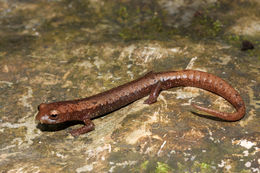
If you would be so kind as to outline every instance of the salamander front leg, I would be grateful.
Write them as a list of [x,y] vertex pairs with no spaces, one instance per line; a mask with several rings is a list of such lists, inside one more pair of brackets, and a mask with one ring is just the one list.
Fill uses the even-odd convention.
[[144,104],[151,104],[156,102],[157,101],[157,97],[158,97],[162,88],[161,87],[161,82],[158,82],[151,90],[150,94],[148,98],[148,100],[147,98],[144,102]]
[[85,119],[87,120],[84,120],[85,125],[83,127],[76,129],[75,129],[70,132],[72,136],[79,136],[81,134],[87,133],[93,130],[94,130],[95,126],[93,122],[89,119]]

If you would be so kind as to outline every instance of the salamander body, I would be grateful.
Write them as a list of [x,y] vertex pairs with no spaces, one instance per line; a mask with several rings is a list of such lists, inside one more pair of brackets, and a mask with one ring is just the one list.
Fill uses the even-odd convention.
[[159,72],[158,73],[150,72],[138,79],[101,93],[85,98],[76,100],[55,102],[51,103],[41,103],[38,108],[39,111],[35,119],[40,121],[40,123],[53,124],[76,120],[83,121],[85,125],[78,129],[72,130],[71,133],[74,137],[88,132],[94,130],[94,125],[91,119],[109,113],[137,100],[148,95],[150,96],[143,102],[146,104],[150,104],[154,103],[159,95],[160,91],[175,87],[182,87],[189,86],[204,89],[222,97],[232,104],[237,111],[233,113],[226,113],[217,111],[194,104],[191,105],[200,110],[208,113],[226,121],[236,121],[241,119],[245,114],[245,105],[239,93],[230,85],[222,79],[209,73],[195,70],[185,70],[181,71]]

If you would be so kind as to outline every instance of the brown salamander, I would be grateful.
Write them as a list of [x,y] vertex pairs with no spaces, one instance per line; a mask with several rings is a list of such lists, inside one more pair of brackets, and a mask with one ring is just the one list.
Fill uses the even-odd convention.
[[55,124],[75,120],[83,121],[85,125],[82,127],[71,131],[72,136],[76,136],[94,130],[94,125],[91,119],[100,116],[118,109],[143,97],[150,95],[144,102],[146,104],[150,104],[155,103],[161,90],[166,90],[173,87],[186,86],[201,88],[216,94],[224,98],[233,105],[236,110],[234,113],[226,113],[218,111],[192,104],[195,108],[213,115],[221,119],[228,121],[236,121],[241,119],[245,114],[245,105],[239,93],[224,80],[214,75],[205,72],[193,70],[185,70],[181,71],[159,72],[158,73],[150,72],[143,77],[96,95],[82,99],[49,103],[41,103],[38,108],[39,111],[35,119],[40,121],[40,123]]

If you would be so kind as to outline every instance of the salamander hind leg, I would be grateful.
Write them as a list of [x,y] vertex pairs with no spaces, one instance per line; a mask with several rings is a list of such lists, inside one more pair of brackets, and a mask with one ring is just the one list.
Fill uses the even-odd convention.
[[161,87],[161,82],[158,82],[157,84],[152,87],[149,97],[144,102],[144,104],[151,104],[156,102],[162,88]]
[[87,133],[93,130],[94,130],[95,126],[93,122],[89,119],[85,119],[87,120],[83,120],[85,124],[83,127],[76,129],[75,129],[71,131],[70,132],[72,136],[76,136],[75,137],[85,133]]

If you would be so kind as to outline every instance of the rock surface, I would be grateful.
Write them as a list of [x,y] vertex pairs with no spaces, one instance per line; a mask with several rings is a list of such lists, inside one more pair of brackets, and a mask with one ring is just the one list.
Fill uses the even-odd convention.
[[[260,4],[258,0],[245,1],[209,0],[193,2],[188,0],[182,1],[155,0],[149,1],[90,0],[70,1],[65,0],[37,1],[0,0],[0,171],[5,172],[154,172],[259,172],[260,156],[260,101],[260,26]],[[162,92],[157,103],[149,106],[143,104],[144,98],[119,110],[94,120],[96,127],[95,131],[73,138],[68,131],[81,125],[70,126],[66,128],[55,128],[47,126],[41,131],[34,119],[37,112],[37,107],[40,103],[87,97],[135,79],[150,71],[182,70],[183,69],[196,69],[210,72],[224,79],[240,92],[246,104],[247,109],[246,116],[238,122],[222,122],[204,118],[192,113],[191,102],[201,103],[222,111],[233,111],[232,107],[223,99],[211,93],[195,88],[175,88]],[[243,40],[249,40],[254,46],[254,50],[240,51]]]

